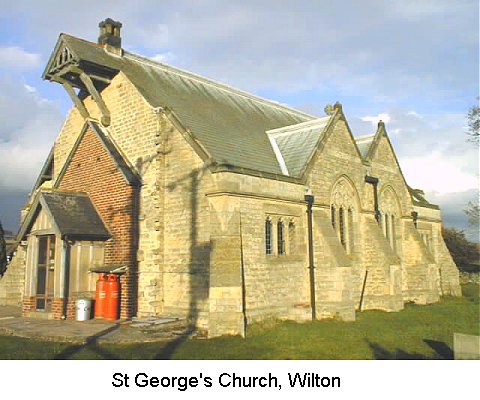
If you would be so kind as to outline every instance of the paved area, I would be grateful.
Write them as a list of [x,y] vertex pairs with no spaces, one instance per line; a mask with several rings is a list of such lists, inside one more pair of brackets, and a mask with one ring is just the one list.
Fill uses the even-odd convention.
[[21,316],[21,309],[20,307],[10,306],[0,306],[0,320],[8,319]]
[[167,341],[183,336],[189,336],[193,333],[188,327],[185,320],[174,318],[153,318],[135,319],[131,321],[119,321],[111,322],[99,319],[84,321],[72,321],[52,320],[22,317],[20,307],[0,306],[0,335],[11,335],[39,340],[67,342],[81,344],[94,341],[98,343],[120,343],[124,344],[144,342]]

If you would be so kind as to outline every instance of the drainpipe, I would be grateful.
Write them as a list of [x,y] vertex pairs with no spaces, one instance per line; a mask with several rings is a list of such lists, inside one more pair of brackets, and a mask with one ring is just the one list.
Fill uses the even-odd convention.
[[308,249],[309,255],[310,289],[311,302],[312,316],[312,320],[316,320],[316,313],[315,290],[315,274],[313,247],[313,241],[312,218],[312,208],[314,201],[314,196],[310,194],[305,194],[304,198],[307,203],[307,211],[308,233]]
[[63,278],[63,296],[62,315],[62,319],[65,320],[67,319],[68,302],[69,290],[69,272],[70,268],[69,261],[69,246],[68,237],[64,235],[63,240],[63,255],[62,253],[63,258],[62,263],[64,271]]
[[247,327],[246,304],[246,296],[245,273],[244,259],[243,244],[243,238],[242,227],[241,210],[239,213],[239,218],[240,240],[240,248],[241,264],[240,262],[241,270],[241,279],[242,299],[242,303],[243,325],[243,337],[245,338],[247,334]]
[[378,185],[379,179],[374,177],[368,176],[369,175],[365,176],[365,182],[368,183],[372,184],[374,189],[374,202],[375,218],[378,224],[380,224],[381,217],[378,204]]
[[412,214],[413,223],[416,229],[418,226],[417,227],[418,223],[417,224],[418,217],[418,212],[414,211],[412,211],[411,216]]

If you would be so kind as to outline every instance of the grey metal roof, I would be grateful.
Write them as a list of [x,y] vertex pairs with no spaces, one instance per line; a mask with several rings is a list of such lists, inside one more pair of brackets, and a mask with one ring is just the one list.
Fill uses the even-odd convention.
[[375,137],[375,134],[371,135],[368,135],[356,137],[355,140],[356,143],[360,153],[363,158],[366,158],[372,143]]
[[426,207],[428,208],[439,209],[438,205],[433,204],[428,201],[425,196],[425,193],[420,189],[414,189],[409,186],[407,186],[408,189],[412,199],[413,204],[417,206]]
[[125,51],[122,57],[109,54],[99,45],[63,34],[60,38],[68,47],[76,59],[122,71],[153,107],[165,107],[172,110],[185,128],[191,131],[194,138],[200,142],[212,158],[218,163],[278,174],[282,172],[267,135],[266,131],[315,119],[317,117],[260,98],[176,68],[161,64]]
[[106,239],[111,236],[97,212],[88,195],[84,193],[50,192],[42,192],[40,195],[40,204],[47,208],[62,236],[82,238],[102,239]]
[[283,172],[295,177],[300,176],[317,145],[329,122],[332,116],[321,118],[302,123],[267,131],[274,148],[278,146],[279,154],[277,156],[280,165],[284,162],[286,168]]

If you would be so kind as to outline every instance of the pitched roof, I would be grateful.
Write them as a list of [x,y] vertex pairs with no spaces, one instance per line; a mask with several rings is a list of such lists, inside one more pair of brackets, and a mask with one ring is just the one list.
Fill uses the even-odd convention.
[[282,172],[286,175],[295,176],[299,176],[302,172],[316,147],[331,118],[330,116],[301,123],[267,131],[271,142],[276,154],[279,163],[282,168]]
[[45,192],[40,195],[44,202],[42,202],[49,210],[62,236],[100,238],[105,239],[111,236],[97,212],[88,195],[84,193]]
[[375,133],[371,135],[367,135],[355,137],[355,141],[357,145],[357,147],[361,155],[364,160],[367,156],[369,151],[375,137]]
[[424,207],[435,209],[439,209],[438,205],[433,204],[428,201],[425,196],[425,193],[420,189],[414,189],[407,185],[408,190],[412,199],[412,201],[415,206]]
[[31,192],[32,193],[34,193],[36,189],[40,187],[44,182],[52,179],[53,174],[54,158],[54,154],[53,147],[52,147],[42,168],[40,174],[39,174]]
[[[61,34],[57,48],[63,45],[67,46],[73,57],[80,63],[91,63],[123,72],[145,98],[151,106],[171,109],[185,128],[197,139],[216,163],[229,165],[277,174],[282,174],[282,170],[272,147],[266,131],[312,120],[316,117],[258,97],[185,71],[141,57],[125,51],[122,57],[109,54],[99,45],[67,35]],[[52,62],[51,58],[43,77],[49,78],[48,72]]]
[[53,222],[61,235],[79,239],[84,238],[95,240],[107,240],[111,235],[96,210],[88,195],[85,193],[71,192],[45,191],[38,194],[27,215],[24,220],[17,236],[17,241],[22,240],[29,230],[34,222],[40,208],[43,207],[53,220]]

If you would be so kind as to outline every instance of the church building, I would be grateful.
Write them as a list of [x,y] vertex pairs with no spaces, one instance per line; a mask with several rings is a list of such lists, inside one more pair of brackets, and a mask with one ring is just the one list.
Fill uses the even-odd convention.
[[61,33],[43,74],[44,79],[63,87],[74,103],[31,192],[23,211],[14,255],[0,283],[0,304],[22,304],[23,316],[74,319],[75,302],[80,296],[94,298],[98,270],[121,271],[120,318],[163,316],[183,318],[210,337],[227,334],[244,335],[248,324],[270,318],[304,321],[331,318],[354,321],[356,313],[365,310],[401,311],[406,302],[435,303],[444,295],[460,296],[459,273],[442,239],[440,207],[428,202],[421,190],[408,187],[382,121],[371,135],[354,138],[340,103],[325,107],[325,116],[316,116],[261,98],[189,72],[125,51],[121,44],[121,23],[108,19],[100,23],[100,35],[96,43]]

